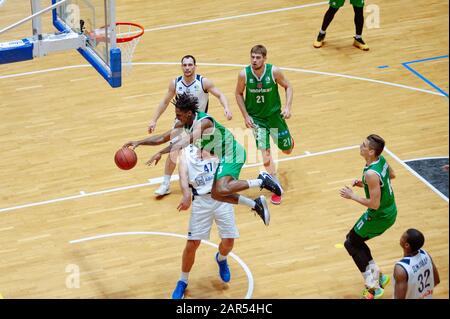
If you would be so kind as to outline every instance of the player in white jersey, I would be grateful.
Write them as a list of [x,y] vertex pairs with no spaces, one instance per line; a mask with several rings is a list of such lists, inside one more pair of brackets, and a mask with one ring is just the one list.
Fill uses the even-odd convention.
[[421,249],[425,241],[424,236],[421,232],[415,229],[408,229],[402,236],[400,240],[400,246],[403,248],[404,258],[397,262],[394,269],[394,299],[431,299],[434,287],[438,285],[440,281],[438,270],[433,262],[431,257],[425,250]]
[[[168,91],[156,110],[148,126],[148,132],[151,133],[155,130],[157,121],[167,108],[168,105],[175,95],[179,96],[183,93],[187,93],[196,96],[199,102],[199,110],[206,113],[208,109],[208,93],[210,93],[218,99],[223,107],[225,116],[228,120],[232,120],[232,113],[229,107],[227,98],[219,89],[215,87],[212,81],[200,75],[196,74],[196,59],[191,55],[186,55],[181,60],[181,66],[183,74],[170,82],[169,85]],[[156,195],[161,196],[166,195],[170,193],[170,178],[177,164],[171,160],[171,157],[167,157],[165,167],[164,179],[161,185],[155,192]]]
[[186,210],[190,207],[192,198],[192,208],[186,245],[183,252],[182,263],[181,276],[172,295],[172,299],[180,299],[184,297],[184,293],[187,286],[189,273],[194,263],[196,251],[200,244],[202,239],[207,240],[210,238],[210,233],[213,221],[216,222],[221,240],[218,251],[215,258],[219,266],[219,275],[224,282],[229,282],[231,277],[226,258],[229,253],[232,249],[234,244],[234,239],[240,237],[236,226],[233,205],[228,203],[217,201],[211,198],[211,190],[214,179],[215,172],[219,162],[217,158],[211,155],[206,151],[202,151],[191,144],[182,150],[179,165],[180,185],[182,190],[183,196],[177,210]]

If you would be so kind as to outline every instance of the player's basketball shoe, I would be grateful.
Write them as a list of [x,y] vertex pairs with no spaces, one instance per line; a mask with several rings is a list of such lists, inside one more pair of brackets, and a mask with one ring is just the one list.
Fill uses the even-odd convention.
[[323,46],[325,37],[326,35],[326,33],[323,33],[323,34],[319,32],[319,33],[316,39],[313,44],[313,45],[315,48],[319,48]]
[[219,261],[218,258],[219,253],[216,253],[215,259],[219,267],[219,274],[223,282],[225,282],[225,283],[230,281],[231,277],[230,271],[226,259],[222,261]]
[[172,299],[183,299],[184,297],[185,290],[187,286],[187,282],[186,284],[185,282],[180,280],[181,281],[178,281],[175,289],[172,294]]
[[354,39],[353,46],[354,46],[362,50],[367,51],[369,50],[369,46],[364,42],[362,38],[358,38],[354,37]]
[[385,288],[390,282],[390,276],[385,274],[380,273],[379,280],[379,284],[381,288],[385,289]]
[[279,196],[281,196],[283,192],[283,190],[278,182],[275,181],[271,175],[265,172],[261,172],[257,178],[262,180],[261,189],[265,188],[266,189]]
[[381,299],[384,294],[384,289],[382,288],[365,288],[362,293],[362,298],[360,299]]
[[265,200],[265,196],[261,195],[261,196],[255,199],[255,204],[256,202],[255,208],[251,209],[254,210],[260,216],[266,226],[268,226],[270,222],[270,215],[266,199]]
[[158,189],[157,188],[154,192],[157,196],[161,196],[170,194],[170,184],[165,183],[163,182]]

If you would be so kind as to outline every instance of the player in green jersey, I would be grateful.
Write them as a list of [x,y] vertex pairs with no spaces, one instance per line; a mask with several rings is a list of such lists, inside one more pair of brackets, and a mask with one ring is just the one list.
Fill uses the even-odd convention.
[[340,190],[340,195],[344,198],[353,200],[368,208],[361,216],[347,235],[344,245],[348,252],[352,257],[354,261],[364,278],[366,287],[363,291],[363,298],[368,299],[380,299],[384,293],[384,287],[389,283],[390,279],[388,275],[382,274],[372,257],[371,252],[365,241],[380,235],[393,225],[396,219],[397,213],[397,209],[394,195],[391,184],[391,179],[395,179],[395,173],[381,154],[385,145],[385,141],[379,135],[370,134],[363,142],[360,146],[360,155],[365,159],[366,163],[363,172],[362,180],[354,180],[351,186],[364,187],[365,194],[365,198],[359,196],[352,191],[352,189],[346,186]]
[[192,143],[218,157],[220,161],[216,171],[211,191],[211,197],[216,200],[233,204],[243,204],[253,209],[262,219],[266,226],[270,222],[270,214],[265,197],[261,196],[253,200],[237,193],[251,187],[265,188],[280,196],[283,191],[280,185],[268,174],[261,173],[256,180],[239,180],[239,175],[246,158],[246,151],[235,139],[231,132],[206,113],[198,111],[198,99],[194,96],[184,93],[177,96],[172,103],[175,105],[177,122],[172,130],[160,135],[154,136],[138,141],[127,142],[123,147],[131,146],[135,148],[141,145],[159,145],[171,141],[178,137],[176,141],[154,155],[147,161],[147,165],[157,164],[163,154],[176,155],[180,149]]
[[[287,125],[286,120],[291,117],[291,111],[293,95],[293,89],[289,82],[278,67],[266,63],[267,55],[267,49],[261,45],[256,45],[250,50],[251,64],[239,73],[235,94],[237,103],[244,118],[246,127],[253,129],[257,148],[261,150],[264,166],[267,172],[277,181],[276,168],[272,156],[270,148],[270,135],[277,146],[284,153],[289,155],[292,151],[294,146],[294,142]],[[280,85],[285,89],[286,97],[286,105],[282,108],[280,96],[278,90],[278,85]],[[271,199],[272,203],[277,204],[281,204],[281,196],[274,194]]]
[[[364,42],[362,38],[362,34],[364,22],[364,15],[363,11],[364,5],[364,0],[350,0],[351,5],[353,6],[354,12],[354,20],[356,33],[355,33],[353,45],[358,48],[365,51],[369,51],[369,46]],[[344,4],[345,0],[329,0],[329,8],[325,14],[323,20],[322,26],[316,39],[313,44],[314,48],[319,48],[323,46],[327,29],[329,25],[333,19],[336,13]]]

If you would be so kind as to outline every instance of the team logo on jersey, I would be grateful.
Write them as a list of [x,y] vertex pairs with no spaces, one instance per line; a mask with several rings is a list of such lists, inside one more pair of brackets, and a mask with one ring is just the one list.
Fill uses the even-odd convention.
[[266,83],[270,83],[270,78],[268,75],[266,78]]
[[257,88],[260,89],[263,87],[263,84],[260,82],[257,83]]
[[249,83],[253,84],[254,82],[254,81],[251,77],[249,80]]

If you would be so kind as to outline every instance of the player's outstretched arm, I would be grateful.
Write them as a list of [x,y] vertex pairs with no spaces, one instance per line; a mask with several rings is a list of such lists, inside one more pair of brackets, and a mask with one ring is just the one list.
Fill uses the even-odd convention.
[[168,90],[165,96],[158,106],[152,118],[149,123],[148,128],[148,133],[151,133],[155,131],[156,125],[157,122],[160,117],[165,111],[172,98],[175,96],[175,84],[173,80],[172,80],[169,85]]
[[[188,145],[191,144],[198,139],[201,138],[202,133],[206,130],[213,127],[214,125],[211,120],[206,118],[201,120],[199,124],[193,129],[191,133],[181,135],[179,139],[175,142],[169,145],[165,148],[161,150],[153,156],[150,160],[145,163],[150,166],[154,163],[157,164],[163,154],[170,153],[172,150],[177,151],[182,149]],[[180,126],[182,126],[181,122],[178,122],[175,128],[182,130]]]
[[163,144],[169,141],[173,138],[181,134],[183,129],[179,128],[175,127],[175,128],[168,131],[163,134],[159,135],[152,136],[141,140],[135,141],[130,141],[124,144],[123,147],[128,147],[132,146],[133,150],[139,146],[144,145],[154,146]]
[[215,96],[220,102],[224,109],[224,114],[228,121],[232,119],[232,113],[227,99],[225,95],[216,87],[215,87],[213,82],[207,78],[203,78],[202,80],[203,88],[208,92]]

